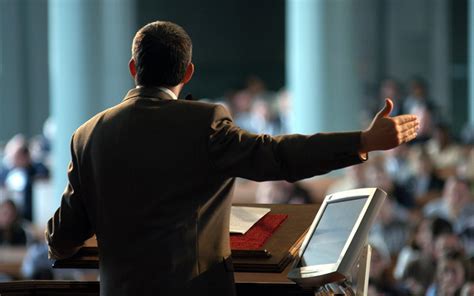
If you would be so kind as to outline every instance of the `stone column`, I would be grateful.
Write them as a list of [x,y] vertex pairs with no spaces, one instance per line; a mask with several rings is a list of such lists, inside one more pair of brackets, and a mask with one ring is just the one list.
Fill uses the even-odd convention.
[[292,101],[292,108],[290,122],[293,132],[308,133],[360,129],[359,119],[361,112],[359,104],[361,100],[359,83],[356,73],[356,65],[353,42],[354,34],[352,1],[344,0],[286,0],[286,59],[287,85]]
[[53,212],[59,205],[59,200],[67,182],[67,166],[70,159],[70,141],[72,133],[89,118],[105,108],[120,102],[128,89],[133,87],[133,82],[128,73],[128,63],[133,33],[137,29],[135,24],[134,5],[132,0],[71,0],[67,1],[59,0],[50,0],[48,5],[49,19],[49,47],[51,106],[50,112],[57,129],[53,143],[53,177],[54,197],[51,201],[50,207]]

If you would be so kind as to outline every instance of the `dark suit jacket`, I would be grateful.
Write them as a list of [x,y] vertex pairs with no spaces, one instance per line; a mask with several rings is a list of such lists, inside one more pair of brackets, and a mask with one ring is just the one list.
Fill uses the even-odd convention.
[[68,173],[69,183],[62,198],[61,206],[49,222],[46,234],[52,258],[62,258],[72,255],[87,239],[96,233],[100,254],[101,296],[134,295],[179,295],[192,291],[191,295],[230,295],[234,294],[233,273],[224,259],[230,257],[229,236],[229,218],[234,177],[241,177],[259,181],[283,179],[293,181],[309,177],[361,162],[358,152],[360,132],[331,134],[272,136],[251,134],[235,126],[227,110],[220,105],[171,99],[169,95],[154,88],[138,88],[130,91],[121,103],[91,118],[74,133],[71,143],[71,161]]

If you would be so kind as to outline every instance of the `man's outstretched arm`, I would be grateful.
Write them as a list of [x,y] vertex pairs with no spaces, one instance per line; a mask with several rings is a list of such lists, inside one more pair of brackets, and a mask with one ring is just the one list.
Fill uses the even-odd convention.
[[209,144],[209,151],[212,167],[217,173],[231,177],[242,177],[258,181],[275,180],[283,180],[294,181],[314,176],[362,162],[370,151],[391,149],[415,137],[418,125],[416,117],[411,115],[404,115],[396,117],[388,117],[393,105],[391,101],[387,99],[387,106],[377,114],[369,128],[363,131],[342,133],[322,133],[311,135],[301,135],[297,134],[272,137],[268,135],[258,135],[247,132],[234,125],[230,116],[226,109],[220,106],[214,109],[214,119],[212,123]]

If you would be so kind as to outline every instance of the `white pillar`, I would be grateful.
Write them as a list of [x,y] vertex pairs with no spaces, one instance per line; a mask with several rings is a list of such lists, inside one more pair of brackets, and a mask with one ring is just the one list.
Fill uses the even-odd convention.
[[67,1],[59,0],[49,0],[49,49],[50,71],[51,113],[57,129],[53,142],[53,174],[54,198],[51,204],[52,211],[59,206],[59,200],[66,185],[67,167],[70,157],[69,143],[72,133],[76,129],[90,117],[107,107],[120,102],[128,89],[133,86],[133,82],[128,73],[128,63],[133,33],[136,29],[133,11],[134,5],[132,0],[71,0]]
[[356,63],[352,38],[356,38],[353,33],[355,31],[352,20],[352,2],[348,0],[286,0],[286,56],[287,86],[292,99],[292,109],[290,122],[293,132],[306,133],[336,131],[360,128],[359,123],[360,110],[359,103],[361,99],[356,71]]

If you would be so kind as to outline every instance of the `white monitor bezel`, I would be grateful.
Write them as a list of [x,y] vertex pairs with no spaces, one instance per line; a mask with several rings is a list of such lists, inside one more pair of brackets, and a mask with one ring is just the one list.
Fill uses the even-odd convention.
[[[385,192],[377,188],[362,188],[333,193],[326,196],[306,235],[304,240],[300,248],[298,255],[295,259],[288,277],[292,280],[303,286],[316,285],[340,279],[348,275],[353,264],[364,245],[371,226],[386,196]],[[300,262],[311,238],[324,213],[327,206],[332,203],[347,201],[359,198],[368,197],[360,213],[336,262],[327,264],[312,265],[299,267]],[[346,256],[348,250],[352,250],[350,256]],[[360,239],[353,239],[358,235]]]

